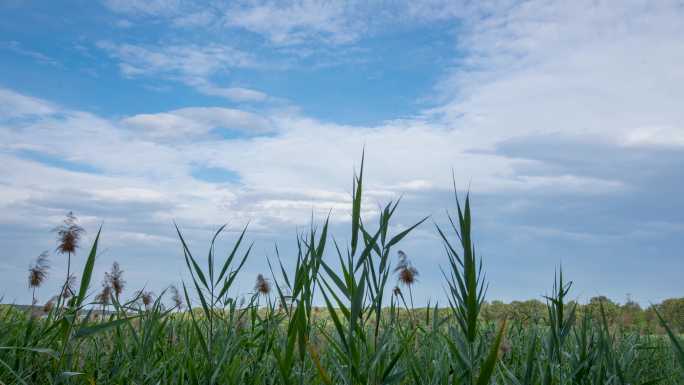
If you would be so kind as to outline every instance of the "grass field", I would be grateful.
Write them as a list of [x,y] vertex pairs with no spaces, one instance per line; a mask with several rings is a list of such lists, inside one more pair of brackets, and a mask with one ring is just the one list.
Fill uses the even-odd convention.
[[[514,320],[486,321],[481,314],[487,289],[481,261],[477,256],[471,233],[471,210],[468,196],[459,206],[449,228],[437,228],[449,260],[443,276],[450,306],[414,309],[411,289],[416,272],[407,260],[390,261],[400,241],[422,222],[395,235],[389,229],[398,202],[387,204],[374,227],[361,221],[363,166],[354,183],[350,244],[340,246],[328,232],[328,222],[301,235],[297,240],[299,253],[294,271],[287,271],[279,262],[271,266],[274,279],[259,278],[253,295],[243,302],[229,296],[230,290],[250,252],[244,231],[225,260],[219,260],[212,250],[220,229],[210,247],[207,265],[202,268],[178,231],[191,279],[172,295],[176,306],[165,308],[159,295],[155,301],[143,292],[124,302],[115,286],[96,298],[88,296],[100,235],[99,231],[85,265],[81,268],[80,283],[64,291],[41,315],[25,308],[3,307],[0,311],[0,381],[5,384],[459,384],[475,385],[496,384],[642,384],[684,384],[684,353],[679,339],[663,320],[664,336],[624,330],[609,322],[602,305],[596,313],[580,312],[567,298],[571,287],[561,271],[549,280],[553,293],[546,298],[545,317],[530,321]],[[397,273],[403,286],[392,288],[387,282]],[[322,298],[320,309],[313,298]]]

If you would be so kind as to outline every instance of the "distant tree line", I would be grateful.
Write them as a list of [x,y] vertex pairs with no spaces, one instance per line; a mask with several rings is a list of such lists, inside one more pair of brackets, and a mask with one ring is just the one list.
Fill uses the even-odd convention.
[[[601,306],[609,324],[632,330],[636,330],[646,333],[660,333],[664,332],[659,322],[654,307],[660,312],[664,319],[668,321],[673,330],[679,333],[684,333],[684,297],[666,299],[660,303],[643,308],[636,302],[629,299],[623,304],[619,304],[604,296],[597,296],[591,298],[587,304],[579,304],[575,302],[570,302],[567,308],[577,305],[577,317],[583,317],[586,313],[594,319],[602,319]],[[533,323],[544,322],[548,316],[547,306],[543,301],[537,300],[515,301],[508,303],[495,300],[483,304],[481,314],[484,320],[491,321],[505,319],[520,321],[526,323]]]

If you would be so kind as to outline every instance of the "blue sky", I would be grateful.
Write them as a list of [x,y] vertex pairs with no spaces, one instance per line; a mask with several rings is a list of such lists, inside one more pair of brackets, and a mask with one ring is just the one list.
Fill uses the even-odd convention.
[[[171,223],[178,221],[199,254],[205,252],[211,232],[223,223],[231,224],[220,248],[227,249],[237,230],[247,223],[256,246],[235,294],[249,292],[277,242],[287,264],[292,261],[296,233],[307,227],[312,213],[319,222],[332,210],[332,227],[339,240],[348,238],[352,174],[365,144],[367,153],[365,218],[372,223],[379,205],[404,195],[393,229],[396,233],[426,215],[432,218],[401,245],[422,274],[414,292],[418,303],[443,299],[439,266],[447,262],[432,224],[445,224],[445,209],[455,208],[450,188],[452,169],[458,188],[472,190],[476,238],[489,276],[489,299],[539,299],[551,286],[553,273],[560,264],[576,284],[575,297],[581,301],[601,293],[622,302],[628,293],[643,304],[684,294],[684,205],[681,199],[684,156],[684,38],[684,8],[679,2],[511,1],[472,2],[425,0],[407,2],[241,1],[120,0],[53,2],[11,0],[0,3],[0,282],[5,301],[28,302],[25,273],[33,257],[55,247],[52,229],[70,209],[82,220],[90,243],[98,225],[104,222],[103,251],[98,260],[97,278],[116,260],[123,265],[131,293],[143,285],[157,292],[185,278],[181,250]],[[54,254],[51,279],[40,295],[45,300],[58,285],[66,261]]]

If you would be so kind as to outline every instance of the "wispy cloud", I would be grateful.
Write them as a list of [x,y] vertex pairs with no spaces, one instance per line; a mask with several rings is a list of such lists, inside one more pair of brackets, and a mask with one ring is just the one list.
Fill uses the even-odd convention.
[[463,130],[472,132],[472,140],[494,142],[517,137],[556,134],[562,136],[591,137],[595,140],[612,142],[617,145],[628,144],[680,143],[684,122],[684,112],[674,104],[684,93],[671,85],[684,82],[684,70],[676,64],[684,58],[684,41],[678,38],[684,33],[684,25],[678,21],[684,17],[684,9],[668,3],[650,4],[583,2],[543,2],[529,1],[495,9],[482,18],[469,21],[468,33],[461,37],[460,47],[466,54],[436,89],[442,95],[443,105],[432,111]]
[[265,36],[272,42],[278,44],[293,44],[306,42],[312,39],[327,41],[334,43],[348,43],[356,40],[366,27],[365,20],[352,18],[356,5],[352,3],[332,1],[306,0],[279,3],[267,1],[238,3],[224,12],[223,21],[230,26],[243,28]]
[[[263,0],[242,0],[227,2],[215,2],[208,6],[200,2],[167,0],[158,0],[147,2],[140,2],[129,0],[105,0],[107,7],[115,12],[133,17],[149,17],[165,21],[171,26],[187,28],[197,28],[213,30],[246,30],[264,38],[268,42],[275,46],[291,46],[295,45],[314,47],[318,44],[337,46],[355,43],[364,37],[379,33],[388,28],[415,23],[426,23],[479,15],[489,11],[467,2],[444,0],[401,1],[387,2],[308,0],[285,0],[281,1]],[[490,4],[485,8],[496,8]]]
[[54,113],[58,110],[52,103],[18,93],[8,89],[0,88],[0,122],[3,119],[25,116],[38,116]]
[[221,97],[238,102],[260,102],[268,100],[269,96],[262,92],[247,88],[239,87],[221,87],[203,79],[197,78],[188,83],[196,88],[200,92],[207,95]]
[[[203,27],[211,26],[215,25],[218,19],[218,15],[217,10],[220,8],[218,4],[207,4],[199,2],[172,0],[153,0],[149,1],[127,0],[104,0],[103,2],[108,9],[120,15],[138,20],[150,18],[167,20],[172,26],[184,28]],[[120,27],[127,28],[134,24],[128,20],[122,20],[117,23]]]
[[139,135],[155,138],[166,139],[171,138],[178,139],[183,138],[195,141],[199,137],[203,137],[212,130],[219,129],[238,131],[250,135],[258,135],[273,132],[273,127],[269,120],[253,113],[235,109],[198,107],[199,108],[186,108],[164,113],[136,115],[122,119],[123,124],[137,131]]
[[104,4],[113,11],[121,13],[157,16],[169,16],[178,14],[182,6],[186,2],[179,0],[149,0],[145,1],[133,0],[103,0]]
[[107,41],[100,41],[97,45],[118,61],[121,73],[126,77],[157,76],[181,82],[204,94],[223,97],[237,101],[266,101],[267,95],[261,92],[241,87],[223,87],[212,83],[211,76],[218,74],[225,74],[236,68],[252,68],[258,66],[254,57],[250,54],[226,45],[212,44],[202,46],[194,45],[147,46],[128,44],[118,44]]
[[359,37],[365,27],[365,22],[352,16],[358,15],[358,4],[353,2],[306,0],[276,2],[266,1],[243,1],[223,3],[215,3],[210,6],[204,6],[191,2],[172,0],[156,0],[145,2],[126,0],[106,0],[105,5],[114,12],[134,17],[150,17],[167,20],[172,26],[183,27],[242,28],[263,36],[274,44],[288,44],[303,43],[310,39],[322,40],[332,43],[342,43],[354,41]]
[[54,66],[58,66],[59,62],[43,53],[37,51],[23,47],[18,41],[10,41],[8,42],[0,42],[0,49],[6,49],[21,55],[29,57],[39,63],[46,64]]
[[210,44],[205,46],[191,45],[173,45],[147,46],[128,44],[117,44],[101,40],[97,45],[122,62],[124,75],[132,76],[150,74],[168,74],[183,77],[206,77],[221,71],[226,71],[232,68],[239,68],[252,67],[256,65],[255,60],[251,55],[226,45]]

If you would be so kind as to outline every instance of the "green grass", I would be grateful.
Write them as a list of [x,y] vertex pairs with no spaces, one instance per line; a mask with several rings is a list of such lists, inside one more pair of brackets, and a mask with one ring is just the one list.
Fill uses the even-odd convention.
[[[121,302],[114,296],[105,316],[94,316],[101,307],[88,296],[100,232],[92,246],[75,295],[68,299],[60,297],[50,312],[37,317],[29,310],[7,306],[0,308],[0,384],[457,384],[474,385],[497,384],[633,384],[682,384],[684,369],[682,342],[661,317],[660,322],[670,339],[615,327],[601,302],[598,312],[579,311],[579,306],[566,300],[571,287],[561,272],[553,279],[553,293],[546,298],[545,315],[532,319],[488,320],[483,262],[474,248],[470,196],[459,202],[448,229],[437,228],[448,257],[443,276],[449,304],[441,309],[437,304],[414,310],[410,285],[394,293],[389,285],[397,244],[427,218],[417,220],[415,225],[395,235],[389,230],[399,202],[391,202],[382,209],[376,225],[364,223],[360,217],[363,188],[363,160],[359,175],[354,178],[350,244],[342,246],[328,230],[328,220],[297,237],[298,252],[294,270],[286,271],[279,257],[269,262],[274,290],[268,295],[255,294],[243,303],[230,296],[232,285],[251,253],[251,245],[246,245],[247,229],[243,231],[224,261],[214,254],[214,245],[223,228],[216,232],[208,251],[207,266],[201,266],[188,248],[180,230],[178,234],[191,280],[182,286],[187,311],[164,307],[160,296],[147,307],[140,306],[138,297]],[[322,310],[313,300],[321,296]]]

